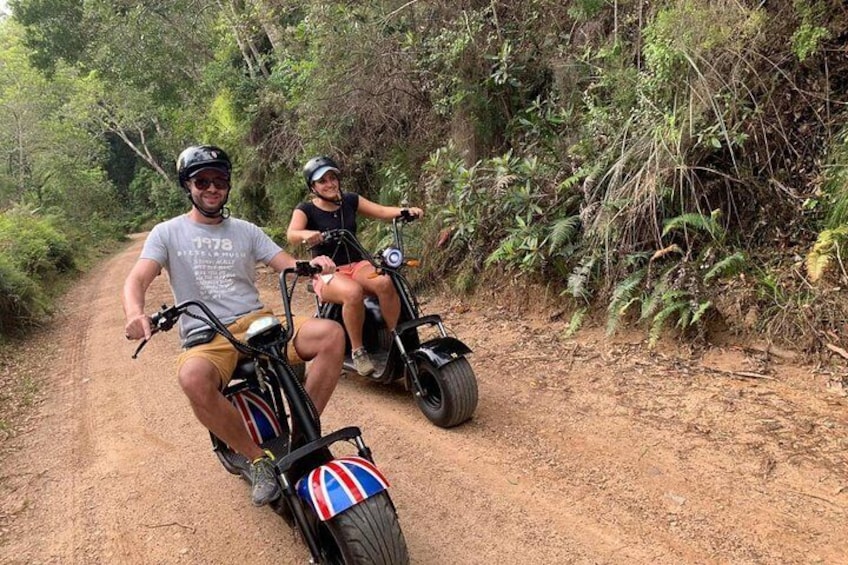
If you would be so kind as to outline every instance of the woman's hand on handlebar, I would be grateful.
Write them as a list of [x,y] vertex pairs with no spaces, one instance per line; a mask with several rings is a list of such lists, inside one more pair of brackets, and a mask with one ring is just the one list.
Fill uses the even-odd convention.
[[139,314],[128,319],[125,328],[125,337],[130,340],[149,339],[152,335],[151,318],[145,314]]
[[324,238],[322,232],[314,231],[307,237],[302,240],[303,245],[311,248],[323,242]]
[[416,219],[420,219],[424,217],[424,212],[422,208],[416,207],[410,207],[408,208],[403,208],[401,211],[401,217],[409,221]]

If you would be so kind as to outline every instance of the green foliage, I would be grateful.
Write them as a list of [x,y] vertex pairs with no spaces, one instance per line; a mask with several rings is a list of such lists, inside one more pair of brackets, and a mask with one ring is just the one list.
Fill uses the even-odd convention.
[[552,270],[559,274],[565,274],[579,243],[579,217],[575,214],[579,201],[574,189],[577,182],[570,180],[553,185],[542,180],[549,174],[548,165],[537,158],[517,158],[511,152],[468,166],[455,154],[452,145],[434,153],[424,167],[425,174],[432,180],[427,183],[428,200],[444,202],[438,218],[452,235],[447,251],[449,265],[472,248],[486,253],[483,268],[495,266],[523,274],[537,273]]
[[830,31],[821,24],[826,23],[827,14],[825,4],[820,1],[796,0],[793,5],[801,18],[801,23],[791,38],[791,49],[801,63],[819,50],[823,42],[831,37]]
[[169,182],[147,169],[143,169],[136,174],[130,186],[130,191],[138,201],[146,203],[140,208],[145,211],[144,217],[152,217],[157,220],[166,219],[185,212],[190,206],[185,191],[174,181]]
[[[825,229],[833,229],[848,223],[848,127],[843,126],[831,141],[826,162],[823,169],[822,196],[825,218],[824,225]],[[811,207],[815,208],[819,202],[817,198]]]
[[16,20],[29,28],[25,40],[25,45],[30,49],[33,66],[52,74],[59,59],[71,62],[77,62],[83,55],[86,43],[83,24],[83,0],[10,0],[9,5],[13,10]]
[[571,337],[576,334],[578,330],[582,327],[583,323],[588,312],[588,308],[582,307],[574,311],[564,334],[565,338]]
[[10,264],[24,274],[37,279],[53,278],[57,273],[67,272],[74,269],[75,263],[73,251],[68,239],[56,227],[50,218],[41,218],[23,210],[18,210],[0,214],[0,253],[9,260]]
[[278,225],[280,226],[267,227],[263,227],[263,231],[277,244],[284,248],[288,247],[288,244],[286,236],[287,226]]
[[612,334],[616,329],[621,318],[631,306],[638,302],[638,295],[640,286],[647,274],[647,268],[642,268],[635,271],[623,280],[614,288],[608,308],[607,333]]
[[[678,244],[672,244],[653,253],[645,266],[646,254],[633,254],[624,259],[634,270],[617,284],[613,290],[608,309],[607,326],[608,333],[614,333],[620,324],[621,318],[633,308],[639,307],[638,321],[648,324],[649,345],[654,347],[665,328],[671,323],[682,332],[699,329],[705,316],[713,307],[713,301],[710,297],[710,286],[719,280],[736,274],[746,266],[746,256],[740,252],[720,256],[721,247],[707,246],[694,260]],[[692,214],[671,223],[678,228],[685,226],[695,227],[710,233],[708,217]]]
[[0,254],[0,335],[19,335],[28,327],[38,322],[46,312],[46,304],[41,290],[38,284],[19,269],[4,254]]
[[49,288],[61,274],[75,270],[77,261],[71,244],[58,228],[56,219],[40,217],[26,210],[18,209],[0,214],[0,335],[17,335],[29,326],[38,323],[47,312],[48,304],[45,289]]
[[718,261],[707,270],[703,277],[703,283],[708,284],[717,279],[728,277],[739,273],[747,265],[748,259],[744,252],[736,252]]
[[699,231],[708,235],[714,241],[720,242],[724,240],[725,236],[725,229],[719,224],[718,220],[721,215],[720,210],[717,209],[712,212],[710,216],[706,216],[700,213],[685,213],[675,217],[665,220],[663,225],[662,236],[664,237],[670,233],[676,231],[687,233],[691,231]]
[[568,294],[575,298],[581,299],[588,302],[591,296],[590,285],[593,279],[597,274],[598,255],[594,254],[584,256],[568,277],[567,282],[567,287],[563,294]]
[[805,61],[809,57],[818,51],[823,41],[830,38],[830,33],[825,27],[815,26],[804,22],[792,36],[792,50],[801,62]]
[[569,15],[576,20],[581,21],[588,21],[597,16],[605,7],[607,3],[603,0],[578,0],[578,1],[570,3],[571,5],[568,10]]
[[[811,273],[834,271],[843,251],[840,230],[848,221],[847,133],[834,131],[843,121],[846,67],[838,50],[826,48],[828,41],[845,35],[844,20],[834,2],[753,3],[676,0],[658,3],[532,0],[521,2],[241,2],[222,4],[226,9],[198,10],[195,2],[13,1],[17,20],[3,22],[0,111],[0,210],[23,204],[66,223],[71,247],[115,236],[116,225],[135,229],[185,211],[189,204],[173,178],[173,158],[187,143],[215,143],[226,147],[236,162],[233,214],[260,222],[281,238],[293,207],[305,196],[298,172],[305,159],[317,153],[336,156],[346,170],[345,188],[387,204],[423,204],[428,212],[416,240],[434,276],[448,277],[459,292],[469,292],[485,269],[541,281],[585,305],[606,300],[611,328],[638,306],[653,341],[664,327],[696,328],[729,275],[760,266],[770,244],[811,246],[811,234],[821,232],[810,258]],[[375,247],[385,238],[384,224],[366,226],[362,235]],[[116,140],[127,149],[117,158]],[[426,245],[438,233],[440,246]]]

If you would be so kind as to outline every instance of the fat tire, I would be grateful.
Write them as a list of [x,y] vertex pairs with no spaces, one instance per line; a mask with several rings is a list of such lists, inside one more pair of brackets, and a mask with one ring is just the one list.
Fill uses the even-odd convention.
[[377,330],[376,337],[376,346],[378,351],[390,351],[393,343],[393,337],[392,332],[383,326]]
[[398,521],[396,511],[387,492],[383,491],[348,509],[325,523],[326,529],[330,535],[335,546],[330,562],[348,565],[401,565],[409,563],[408,549]]
[[463,423],[471,418],[478,404],[478,389],[476,377],[470,364],[463,356],[437,368],[428,360],[419,360],[419,381],[427,393],[425,397],[415,397],[419,408],[432,423],[440,427],[449,428]]

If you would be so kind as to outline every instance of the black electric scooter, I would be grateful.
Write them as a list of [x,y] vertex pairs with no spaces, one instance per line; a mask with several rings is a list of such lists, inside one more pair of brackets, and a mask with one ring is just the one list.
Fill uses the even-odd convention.
[[[409,282],[401,271],[407,267],[416,266],[418,261],[407,259],[404,255],[402,227],[417,218],[405,210],[392,223],[393,244],[374,256],[365,249],[352,232],[344,229],[334,229],[322,233],[323,241],[350,246],[373,264],[378,274],[389,276],[400,298],[401,311],[399,321],[393,333],[388,330],[384,321],[376,298],[370,296],[365,298],[366,313],[363,331],[363,344],[376,367],[374,373],[366,378],[385,384],[403,379],[407,389],[412,391],[417,404],[426,417],[437,426],[448,428],[461,424],[472,417],[478,402],[478,388],[475,374],[466,356],[472,351],[466,344],[449,334],[440,316],[435,314],[421,315],[421,308]],[[335,320],[343,325],[341,304],[321,303],[316,297],[317,317]],[[345,367],[348,371],[355,373],[348,340]]]
[[[246,358],[236,367],[231,381],[222,393],[236,406],[254,442],[275,455],[275,470],[283,494],[269,505],[290,524],[297,528],[311,553],[311,564],[404,564],[409,562],[407,547],[387,488],[389,484],[374,463],[371,452],[357,427],[346,427],[323,436],[317,411],[292,367],[288,364],[285,350],[292,334],[291,298],[298,276],[310,277],[321,271],[307,262],[298,262],[295,269],[287,269],[279,276],[287,326],[274,316],[262,317],[251,323],[243,343],[236,339],[206,305],[195,300],[169,307],[165,305],[151,317],[154,333],[171,329],[182,314],[205,322],[213,331],[229,340]],[[249,481],[249,461],[211,433],[213,450],[226,470]],[[329,446],[344,440],[355,447],[357,456],[334,457]],[[291,428],[299,429],[298,439],[293,440]],[[147,340],[140,344],[133,357],[137,357]]]

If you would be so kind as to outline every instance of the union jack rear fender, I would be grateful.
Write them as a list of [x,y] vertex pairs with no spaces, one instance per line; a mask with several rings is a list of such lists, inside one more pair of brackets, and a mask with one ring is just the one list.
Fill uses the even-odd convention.
[[281,432],[280,426],[278,422],[270,400],[253,390],[243,390],[229,397],[239,412],[250,435],[254,442],[260,445],[269,440],[279,436]]
[[390,484],[373,463],[361,457],[351,456],[336,459],[313,470],[299,480],[296,487],[298,495],[313,507],[320,520],[325,521],[374,495],[386,490]]

